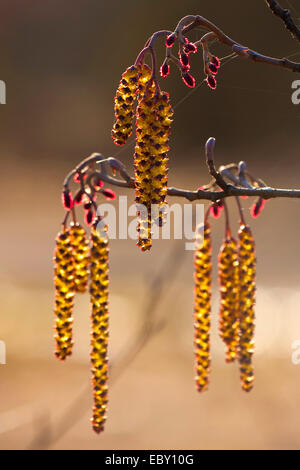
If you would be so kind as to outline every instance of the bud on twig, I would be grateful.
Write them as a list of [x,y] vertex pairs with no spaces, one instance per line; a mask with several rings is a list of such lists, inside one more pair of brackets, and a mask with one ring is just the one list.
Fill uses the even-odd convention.
[[213,75],[209,75],[208,77],[207,75],[206,81],[209,87],[213,90],[215,90],[217,86],[217,83],[215,77]]
[[215,56],[213,56],[211,60],[211,63],[215,65],[218,68],[220,68],[221,63],[219,58]]
[[189,58],[187,54],[183,52],[179,51],[179,53],[178,53],[180,61],[182,66],[189,69],[190,67],[189,62]]
[[184,47],[185,52],[188,53],[196,53],[197,51],[197,46],[193,43],[187,42]]
[[103,190],[102,193],[106,198],[106,199],[113,200],[116,198],[116,195],[114,191],[109,188],[107,188]]
[[169,75],[170,71],[170,67],[165,61],[160,68],[160,73],[162,77],[167,77]]
[[176,35],[177,34],[173,33],[168,36],[167,36],[165,44],[166,44],[166,47],[171,48],[173,45],[176,39]]
[[90,226],[93,222],[94,218],[94,214],[95,215],[93,210],[91,209],[90,209],[86,212],[85,216],[85,220],[86,224]]
[[69,210],[72,209],[73,205],[73,201],[72,194],[69,189],[67,189],[63,192],[62,197],[62,201],[65,208],[65,209]]
[[182,78],[184,82],[188,87],[193,88],[195,87],[195,80],[193,76],[189,73],[187,72],[183,74],[182,73]]
[[265,204],[265,200],[263,198],[259,198],[257,202],[254,204],[252,206],[250,210],[251,215],[253,218],[257,218],[261,213],[263,209]]
[[213,74],[217,74],[218,73],[218,69],[216,65],[212,63],[210,63],[209,66],[210,73],[211,71]]
[[81,188],[76,194],[74,198],[74,202],[76,205],[80,205],[81,203],[83,198],[84,192]]

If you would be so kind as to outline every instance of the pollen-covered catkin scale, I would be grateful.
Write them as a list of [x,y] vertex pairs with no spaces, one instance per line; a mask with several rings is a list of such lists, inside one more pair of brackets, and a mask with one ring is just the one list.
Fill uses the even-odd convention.
[[99,234],[95,226],[93,226],[91,236],[91,261],[90,270],[91,274],[90,287],[90,295],[92,312],[91,315],[91,353],[92,377],[94,401],[92,423],[94,431],[98,433],[103,431],[106,418],[108,387],[108,335],[109,331],[108,292],[109,285],[108,246],[108,240],[105,234]]
[[219,329],[220,335],[226,346],[226,361],[231,362],[235,360],[237,356],[239,339],[238,334],[238,329],[239,325],[238,316],[239,306],[238,302],[239,284],[239,268],[237,243],[233,237],[228,237],[224,242],[220,250],[218,261],[219,263],[219,278],[221,302],[219,318]]
[[56,237],[56,247],[54,255],[54,275],[55,297],[55,327],[56,333],[55,337],[56,343],[56,350],[55,354],[59,359],[64,360],[68,356],[72,354],[72,347],[73,343],[72,338],[72,328],[73,320],[72,316],[74,296],[74,271],[71,240],[69,230],[64,230]]
[[199,391],[207,390],[209,382],[210,362],[210,350],[211,296],[212,263],[211,256],[211,234],[210,225],[206,222],[204,228],[204,239],[197,229],[196,236],[196,244],[194,256],[194,268],[195,266],[194,280],[195,284],[194,289],[194,346],[195,352],[196,386]]
[[[132,133],[132,127],[135,109],[135,102],[138,95],[143,95],[152,75],[152,69],[146,64],[141,64],[137,65],[133,65],[126,70],[123,74],[114,100],[115,104],[114,108],[116,121],[113,126],[112,135],[113,140],[116,145],[124,145]],[[154,88],[150,84],[150,88]]]
[[[164,92],[155,92],[152,86],[145,89],[145,94],[140,98],[137,111],[136,134],[136,144],[134,157],[135,177],[135,195],[137,204],[143,204],[148,212],[148,216],[144,217],[140,215],[138,246],[144,251],[150,249],[152,244],[151,237],[151,205],[155,205],[159,211],[165,203],[166,199],[168,185],[168,158],[170,129],[172,121],[173,112],[170,102],[168,93]],[[155,218],[161,224],[161,215],[153,213]]]
[[74,283],[75,291],[83,294],[86,290],[88,285],[90,256],[89,249],[89,243],[84,229],[79,223],[75,223],[70,225],[70,233],[72,248],[72,253],[74,265]]
[[115,144],[120,145],[124,145],[129,137],[132,133],[132,125],[134,114],[134,108],[136,96],[138,89],[138,85],[139,67],[134,65],[126,70],[123,74],[115,97],[115,106],[114,108],[116,121],[113,126],[112,133],[112,137]]
[[138,87],[137,92],[139,99],[141,99],[147,90],[152,92],[153,94],[155,91],[155,85],[153,81],[151,81],[152,74],[152,70],[147,64],[143,63],[144,64],[139,64],[138,83]]
[[249,226],[245,225],[241,225],[238,233],[239,241],[239,247],[238,251],[239,257],[239,345],[238,357],[240,366],[240,373],[242,389],[248,392],[253,388],[254,372],[252,364],[252,357],[254,350],[255,309],[255,304],[256,282],[255,284],[256,271],[255,243]]

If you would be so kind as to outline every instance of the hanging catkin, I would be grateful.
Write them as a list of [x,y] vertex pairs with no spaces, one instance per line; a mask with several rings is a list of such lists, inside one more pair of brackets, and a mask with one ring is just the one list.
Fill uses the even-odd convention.
[[136,203],[144,206],[145,213],[139,210],[139,239],[137,245],[144,251],[149,250],[152,244],[151,235],[151,208],[153,204],[154,219],[160,224],[162,219],[160,212],[166,200],[168,179],[168,165],[169,137],[172,120],[173,112],[169,99],[168,93],[164,92],[155,92],[155,87],[149,86],[140,98],[137,111],[136,134],[136,144],[134,157],[135,177],[135,197]]
[[90,268],[91,276],[90,282],[91,318],[91,353],[92,377],[94,401],[92,423],[94,431],[98,433],[103,432],[106,416],[108,389],[108,344],[109,324],[108,299],[109,277],[108,255],[109,251],[108,246],[108,240],[105,233],[99,234],[95,226],[93,226],[91,236],[91,264]]
[[70,233],[72,249],[72,253],[74,265],[74,283],[75,291],[83,294],[86,290],[88,285],[90,256],[89,249],[89,243],[84,228],[80,224],[76,223],[72,223],[70,227]]
[[219,278],[221,302],[219,317],[219,329],[220,335],[226,346],[226,361],[231,362],[235,360],[237,356],[239,339],[238,334],[239,323],[238,318],[239,307],[238,300],[239,284],[238,286],[239,270],[237,243],[230,235],[224,242],[220,250],[218,261],[219,265]]
[[134,108],[137,90],[138,90],[138,83],[139,67],[134,65],[126,70],[123,74],[115,97],[115,106],[114,108],[116,121],[113,126],[112,133],[112,137],[115,144],[120,145],[124,145],[129,137],[132,133],[132,125],[134,114]]
[[240,367],[240,373],[242,389],[248,392],[253,388],[254,372],[252,362],[252,357],[254,350],[255,309],[255,303],[256,283],[255,285],[256,269],[255,243],[249,226],[242,224],[238,232],[239,242],[239,247],[238,251],[239,257],[239,350],[238,355]]
[[196,233],[196,244],[194,256],[194,264],[195,268],[194,279],[195,284],[194,291],[194,344],[195,352],[196,386],[199,391],[207,390],[209,382],[210,362],[210,342],[211,288],[212,269],[211,250],[211,232],[209,223],[206,222],[204,228],[204,240],[198,229]]
[[151,77],[152,72],[149,66],[145,64],[131,65],[123,74],[116,93],[114,101],[115,122],[112,131],[112,137],[115,144],[121,146],[125,144],[132,133],[133,122],[135,111],[135,103],[138,94],[143,96],[146,86],[146,85]]
[[62,360],[65,360],[67,356],[72,355],[72,347],[73,343],[72,338],[72,331],[73,317],[72,319],[74,296],[74,270],[70,232],[68,228],[59,233],[56,239],[56,247],[54,255],[54,275],[55,297],[55,328],[56,332],[55,336],[56,346],[55,356]]

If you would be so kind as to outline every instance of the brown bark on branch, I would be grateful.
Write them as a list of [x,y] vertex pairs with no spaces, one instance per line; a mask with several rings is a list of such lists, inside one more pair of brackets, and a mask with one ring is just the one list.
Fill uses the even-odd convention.
[[[221,165],[216,171],[214,156],[215,138],[209,138],[205,146],[206,161],[209,173],[214,180],[208,185],[200,189],[190,190],[173,187],[168,187],[168,195],[171,196],[184,198],[190,201],[203,200],[208,200],[214,202],[221,199],[237,196],[259,197],[265,199],[272,199],[281,197],[288,198],[300,198],[300,189],[284,189],[269,187],[259,178],[254,178],[246,169],[246,163],[241,161],[238,165],[233,163],[225,166]],[[135,186],[135,180],[129,174],[123,163],[113,157],[105,158],[101,154],[95,153],[85,159],[68,174],[64,182],[64,189],[68,187],[72,176],[80,172],[87,172],[88,176],[83,184],[92,187],[94,178],[100,178],[103,182],[114,186],[133,189]],[[109,170],[113,170],[118,173],[119,177],[109,174]],[[95,169],[95,165],[100,165],[99,170]],[[225,180],[235,183],[233,185]]]
[[243,58],[249,59],[255,62],[263,63],[269,65],[282,67],[295,72],[300,72],[300,64],[289,60],[285,58],[280,59],[266,56],[247,47],[238,43],[228,36],[217,26],[205,18],[199,15],[195,16],[189,15],[180,20],[175,30],[175,32],[180,42],[184,43],[183,37],[184,37],[186,33],[200,26],[204,27],[209,31],[214,33],[216,39],[221,43],[228,46],[238,55]]
[[284,23],[289,32],[291,33],[294,38],[300,42],[300,31],[293,20],[290,11],[287,9],[283,9],[276,0],[265,0],[268,6],[274,14],[275,15],[279,17]]

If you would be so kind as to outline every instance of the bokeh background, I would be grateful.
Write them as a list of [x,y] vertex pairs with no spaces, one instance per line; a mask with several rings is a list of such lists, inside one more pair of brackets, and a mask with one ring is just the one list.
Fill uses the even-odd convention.
[[[184,251],[183,241],[156,241],[150,254],[141,254],[132,240],[111,242],[111,356],[113,360],[109,414],[105,433],[97,437],[91,430],[89,421],[91,405],[89,362],[89,304],[87,295],[76,298],[75,321],[75,350],[71,359],[62,365],[53,356],[53,316],[52,259],[54,242],[63,214],[60,198],[61,184],[66,172],[93,151],[120,158],[132,170],[132,140],[121,153],[111,141],[110,131],[113,120],[113,97],[121,74],[133,61],[149,35],[159,29],[172,29],[180,17],[191,13],[206,16],[239,42],[263,53],[279,57],[286,56],[300,60],[300,47],[267,8],[263,0],[209,0],[168,1],[164,0],[113,2],[93,0],[0,0],[0,79],[7,83],[7,105],[0,105],[1,193],[2,203],[0,285],[1,294],[0,339],[7,345],[7,365],[0,365],[0,449],[255,449],[284,449],[300,447],[300,412],[299,407],[300,367],[292,363],[292,343],[300,338],[300,312],[299,201],[277,199],[267,203],[262,216],[251,223],[257,244],[258,272],[256,352],[255,360],[256,378],[255,389],[248,396],[240,390],[237,366],[225,364],[223,346],[217,334],[218,292],[215,263],[211,389],[202,395],[196,393],[193,382],[192,321],[193,272],[191,252]],[[176,112],[171,138],[170,184],[193,189],[208,182],[202,147],[209,136],[217,137],[217,164],[246,160],[250,170],[269,184],[280,187],[299,187],[299,141],[300,107],[291,103],[291,82],[298,77],[287,71],[233,58],[219,72],[217,92],[212,92],[204,84],[192,92],[184,86],[175,68],[162,87],[171,93]],[[222,218],[214,221],[214,261],[222,239],[224,223]],[[290,8],[300,24],[300,0],[282,0],[282,6]],[[192,67],[197,83],[203,79],[201,59],[195,56]],[[234,204],[229,204],[233,228],[237,228],[237,212]],[[231,53],[227,48],[216,46],[214,50],[222,58]],[[148,325],[154,315],[156,327],[149,338]],[[248,221],[250,202],[244,201]],[[199,38],[202,31],[195,31],[191,37]]]

